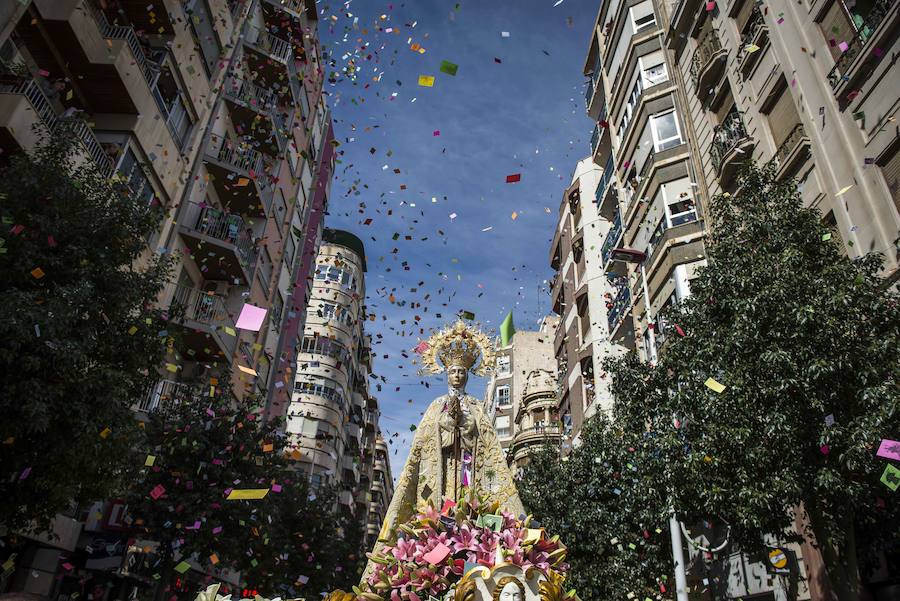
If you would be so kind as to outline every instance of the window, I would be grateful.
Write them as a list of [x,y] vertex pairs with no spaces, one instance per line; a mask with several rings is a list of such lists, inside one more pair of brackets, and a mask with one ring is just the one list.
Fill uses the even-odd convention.
[[498,377],[506,376],[510,375],[511,371],[511,357],[508,355],[502,355],[497,357],[497,368],[496,372]]
[[277,187],[275,195],[275,218],[279,226],[284,223],[285,218],[287,211],[287,203],[283,191]]
[[659,152],[681,144],[682,140],[675,111],[671,110],[652,116],[650,120],[651,127],[654,140],[655,150]]
[[343,288],[355,292],[357,284],[356,278],[352,271],[343,269],[333,266],[320,264],[316,266],[315,277],[316,280],[337,283]]
[[296,250],[296,242],[293,233],[289,233],[285,241],[284,250],[284,259],[283,263],[288,267],[289,271],[293,269]]
[[295,382],[294,391],[302,395],[313,395],[318,396],[330,401],[343,405],[344,394],[337,383],[332,381],[332,384],[324,383],[324,377],[322,382]]
[[221,54],[221,49],[206,0],[184,0],[184,9],[189,21],[196,41],[200,49],[207,75],[210,79],[215,71]]
[[667,69],[661,51],[656,51],[640,58],[639,63],[641,71],[641,79],[645,88],[653,86],[668,80]]
[[495,419],[494,424],[495,429],[499,437],[506,438],[510,436],[511,426],[511,417],[508,415],[504,416],[499,416]]
[[634,114],[635,107],[636,107],[643,91],[643,81],[641,77],[638,77],[632,89],[631,93],[623,111],[622,121],[619,127],[618,134],[620,141],[624,139],[626,130]]
[[257,274],[257,278],[262,287],[267,297],[270,288],[270,284],[272,277],[272,261],[269,253],[267,247],[263,246],[262,251],[259,255]]
[[647,0],[633,6],[630,10],[634,33],[638,33],[656,25],[656,21],[652,6],[651,0]]
[[510,406],[511,402],[510,395],[510,386],[498,386],[495,391],[495,395],[496,403],[498,407],[506,407]]
[[276,290],[273,300],[271,311],[270,326],[276,330],[280,329],[283,310],[284,306],[284,302],[280,291]]
[[156,82],[152,89],[153,95],[174,140],[180,148],[184,146],[193,123],[190,116],[180,88],[172,70],[167,64],[162,66]]
[[147,176],[139,162],[135,154],[131,148],[127,148],[121,159],[117,170],[121,179],[131,194],[143,200],[149,208],[155,196],[154,191]]

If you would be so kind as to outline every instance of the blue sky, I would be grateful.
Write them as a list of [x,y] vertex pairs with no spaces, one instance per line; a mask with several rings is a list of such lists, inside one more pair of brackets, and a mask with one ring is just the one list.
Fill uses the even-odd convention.
[[[381,389],[372,388],[382,407],[381,430],[390,443],[393,473],[396,478],[405,462],[412,436],[410,424],[417,424],[428,403],[445,390],[444,377],[421,378],[415,371],[413,346],[462,310],[472,311],[484,328],[493,331],[511,308],[517,329],[533,329],[542,315],[550,311],[546,281],[552,275],[547,258],[563,189],[569,184],[576,161],[587,155],[592,125],[584,111],[582,67],[599,2],[593,0],[523,0],[421,0],[402,2],[319,0],[320,36],[339,75],[337,83],[326,85],[340,151],[326,225],[350,230],[362,238],[367,248],[367,309],[377,317],[365,326],[374,339],[375,370]],[[482,398],[485,381],[471,378],[467,391]],[[440,72],[442,60],[458,64],[456,77]],[[435,76],[433,88],[418,85],[419,75]],[[521,173],[521,182],[506,184],[506,176]],[[426,49],[423,54],[409,48],[415,43]]]

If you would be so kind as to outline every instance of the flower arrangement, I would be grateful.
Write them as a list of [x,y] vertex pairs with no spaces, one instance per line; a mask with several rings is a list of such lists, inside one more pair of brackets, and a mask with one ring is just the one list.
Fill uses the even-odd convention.
[[426,601],[430,598],[451,599],[454,587],[470,569],[480,566],[491,568],[504,563],[518,566],[525,570],[536,569],[546,576],[561,577],[568,569],[565,559],[565,549],[556,536],[548,538],[542,528],[532,527],[531,516],[521,519],[500,510],[498,504],[473,498],[462,502],[445,501],[440,511],[428,503],[408,523],[400,525],[396,542],[383,546],[379,552],[367,554],[376,567],[353,592],[357,601]]

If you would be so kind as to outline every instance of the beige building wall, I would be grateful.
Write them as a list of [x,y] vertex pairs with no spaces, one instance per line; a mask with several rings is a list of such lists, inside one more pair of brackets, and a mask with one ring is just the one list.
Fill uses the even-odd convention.
[[554,393],[552,403],[547,403],[539,415],[534,413],[535,409],[526,407],[525,401],[529,388],[534,389],[537,375],[541,374],[555,382],[556,362],[553,352],[553,342],[559,321],[556,316],[548,316],[543,318],[537,331],[516,330],[508,346],[503,346],[497,341],[497,361],[494,372],[486,388],[485,397],[485,408],[497,432],[500,443],[506,453],[509,463],[522,464],[528,451],[522,447],[520,434],[523,428],[532,432],[537,424],[542,436],[549,437],[548,441],[557,445],[559,440],[559,415]]
[[898,7],[897,2],[846,3],[841,0],[786,2],[777,0],[760,7],[750,0],[732,0],[707,11],[704,3],[690,1],[663,5],[669,27],[665,41],[682,80],[693,126],[704,167],[704,182],[712,193],[735,190],[734,175],[747,158],[777,165],[779,177],[796,179],[806,205],[817,208],[840,236],[850,257],[876,252],[886,255],[885,276],[897,273],[900,226],[900,161],[896,121],[900,94],[900,70],[894,61],[883,60],[896,46]]

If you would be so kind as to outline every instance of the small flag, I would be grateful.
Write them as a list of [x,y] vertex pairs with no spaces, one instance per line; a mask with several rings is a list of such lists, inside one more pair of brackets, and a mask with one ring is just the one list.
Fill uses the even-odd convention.
[[425,87],[433,87],[434,82],[436,78],[434,76],[424,75],[420,75],[418,79],[418,85]]
[[460,312],[460,317],[461,319],[470,320],[474,320],[475,318],[475,313],[469,311],[464,310]]
[[512,174],[507,176],[506,179],[506,183],[515,183],[521,181],[521,174],[517,173],[518,174]]
[[441,61],[440,71],[453,76],[457,75],[458,65],[448,61]]
[[501,324],[500,329],[501,339],[501,343],[504,347],[509,345],[516,331],[514,327],[512,309],[510,311]]

